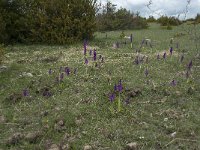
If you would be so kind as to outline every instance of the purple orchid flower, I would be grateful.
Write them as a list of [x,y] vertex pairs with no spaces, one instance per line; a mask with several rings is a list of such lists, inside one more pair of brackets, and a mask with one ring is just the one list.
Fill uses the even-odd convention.
[[118,92],[121,92],[123,90],[122,81],[120,78],[119,85],[118,83],[117,88]]
[[85,58],[85,64],[88,65],[88,60],[89,59]]
[[52,73],[52,69],[50,68],[48,72],[50,76]]
[[113,93],[112,92],[109,96],[110,101],[113,102],[115,98],[115,94]]
[[70,73],[70,68],[68,67],[66,67],[65,70],[66,75],[68,76]]
[[172,55],[173,51],[173,47],[170,47],[170,55]]
[[29,93],[27,89],[24,89],[23,92],[23,96],[25,97],[29,96]]
[[115,83],[114,88],[115,93],[117,90],[117,85]]
[[93,55],[93,60],[96,61],[96,57],[97,53],[96,55],[96,50],[94,50]]
[[171,86],[176,86],[177,85],[177,81],[173,80],[171,82]]

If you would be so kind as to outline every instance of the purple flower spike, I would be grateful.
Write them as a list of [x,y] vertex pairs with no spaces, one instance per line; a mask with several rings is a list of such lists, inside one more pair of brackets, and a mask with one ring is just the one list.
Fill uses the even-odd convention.
[[160,55],[158,53],[157,58],[158,61],[160,59]]
[[52,69],[50,68],[48,72],[50,76],[52,73]]
[[28,90],[26,89],[24,89],[23,92],[23,96],[25,97],[29,96]]
[[145,73],[144,73],[146,77],[147,77],[149,73],[148,69],[145,69]]
[[163,59],[166,59],[166,51],[163,55]]
[[170,50],[170,55],[172,55],[173,51],[173,47],[171,47]]
[[191,60],[188,65],[188,70],[191,70],[192,66],[193,65],[192,60]]
[[89,53],[91,57],[92,54],[92,50],[91,49]]
[[110,101],[113,102],[115,98],[115,94],[113,93],[112,92],[109,96]]
[[117,88],[118,92],[121,92],[123,89],[122,84],[120,79],[118,86],[117,84]]
[[86,55],[87,47],[87,42],[88,41],[84,40],[84,55]]
[[171,85],[172,86],[176,86],[177,84],[178,83],[174,80],[172,80]]
[[67,77],[70,73],[70,70],[67,66],[65,69],[66,76],[67,74]]
[[93,55],[93,60],[96,61],[96,57],[97,53],[96,55],[96,50],[94,50]]
[[114,89],[115,93],[117,90],[117,85],[115,84]]
[[89,59],[85,58],[85,64],[88,65],[88,60]]

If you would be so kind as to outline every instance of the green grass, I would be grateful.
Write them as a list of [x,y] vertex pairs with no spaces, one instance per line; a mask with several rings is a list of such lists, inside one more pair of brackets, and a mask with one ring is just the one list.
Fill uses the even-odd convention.
[[[196,55],[200,53],[195,49],[195,45],[188,34],[179,37],[174,37],[176,34],[183,32],[181,26],[175,27],[171,30],[163,30],[156,24],[151,24],[150,28],[145,30],[123,31],[127,35],[133,34],[134,38],[133,43],[133,49],[131,49],[129,41],[118,49],[111,48],[115,41],[121,42],[120,35],[122,31],[113,31],[107,32],[107,40],[104,33],[95,33],[95,40],[89,42],[89,49],[97,48],[97,59],[101,53],[106,62],[100,64],[99,68],[95,67],[91,57],[87,55],[89,62],[88,67],[84,64],[83,47],[81,42],[74,45],[58,46],[36,45],[21,45],[7,46],[3,65],[7,66],[6,70],[0,72],[0,116],[6,120],[0,122],[0,148],[5,149],[43,149],[48,145],[46,141],[52,141],[52,143],[59,145],[69,144],[70,149],[82,149],[86,145],[90,145],[94,149],[124,149],[129,142],[137,142],[139,149],[167,149],[171,150],[182,149],[200,149],[200,93],[200,59]],[[139,47],[143,38],[148,38],[152,40],[153,48],[143,45],[141,49],[141,55],[148,56],[149,62],[137,66],[134,62],[136,55],[136,51]],[[122,78],[123,91],[120,96],[122,110],[118,113],[117,106],[117,96],[113,103],[110,102],[108,95],[114,89],[114,85]],[[16,133],[25,134],[40,131],[40,136],[32,143],[24,137],[15,144],[6,144],[9,137]],[[55,79],[59,74],[60,66],[73,68],[78,68],[77,75],[65,76],[62,84],[56,84]],[[132,91],[139,89],[141,93],[131,98],[129,104],[124,103],[129,93],[124,89],[129,89]],[[185,71],[190,60],[194,62],[188,81],[185,76]],[[43,88],[48,88],[52,94],[51,98],[42,96]],[[156,59],[158,53],[162,56],[165,50],[168,53],[166,61]],[[30,94],[28,97],[21,96],[22,91],[27,88]],[[172,56],[168,55],[170,46],[174,47],[174,51]],[[171,86],[170,83],[173,79],[177,81],[177,86]],[[144,72],[147,67],[149,71],[149,75],[145,77]],[[185,58],[180,64],[180,56],[184,53]],[[50,67],[54,71],[52,75],[47,74]],[[64,125],[60,126],[57,124],[60,120],[64,121]],[[174,43],[170,45],[170,38],[174,38]],[[33,77],[26,76],[25,73],[31,73]],[[179,48],[175,48],[177,42],[179,43]],[[173,137],[170,135],[175,132],[177,134]],[[20,98],[15,101],[16,96]]]

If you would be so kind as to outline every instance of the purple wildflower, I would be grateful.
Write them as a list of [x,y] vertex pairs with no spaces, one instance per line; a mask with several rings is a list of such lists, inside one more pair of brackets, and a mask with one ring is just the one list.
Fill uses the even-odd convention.
[[170,55],[172,55],[173,51],[173,47],[170,47]]
[[110,101],[113,102],[115,98],[115,94],[113,93],[112,92],[109,96]]
[[50,76],[52,73],[52,69],[50,68],[48,72]]
[[70,68],[68,67],[66,67],[65,70],[66,75],[68,76],[70,73]]
[[96,57],[97,53],[96,55],[96,50],[94,50],[93,55],[93,60],[96,61]]
[[117,90],[117,85],[115,84],[114,89],[115,93]]
[[149,72],[147,68],[146,68],[144,73],[146,77],[148,76]]
[[171,81],[171,86],[176,86],[177,84],[178,83],[174,80]]
[[23,96],[26,97],[29,95],[28,91],[29,90],[25,89],[23,91]]
[[84,55],[86,55],[87,47],[87,42],[88,41],[84,40]]
[[166,51],[163,55],[163,59],[166,59]]
[[42,94],[44,97],[50,97],[52,95],[48,89],[45,89]]
[[192,66],[193,65],[192,60],[191,60],[188,65],[188,70],[191,70]]
[[88,60],[89,59],[85,58],[85,64],[88,65]]
[[126,97],[125,104],[129,104],[130,102],[130,98],[128,97],[127,99]]
[[118,83],[117,88],[118,92],[121,92],[123,90],[122,81],[120,78],[119,85]]

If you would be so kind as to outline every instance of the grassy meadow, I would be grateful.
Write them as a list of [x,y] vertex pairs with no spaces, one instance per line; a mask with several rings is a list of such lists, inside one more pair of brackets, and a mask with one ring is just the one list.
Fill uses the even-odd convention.
[[[87,52],[85,57],[83,52],[84,50],[83,43],[62,46],[56,45],[9,45],[5,47],[5,57],[0,72],[0,149],[26,150],[31,149],[70,149],[77,150],[81,149],[108,150],[133,149],[152,150],[158,150],[162,149],[171,150],[196,150],[200,149],[200,56],[190,35],[184,34],[183,28],[192,28],[188,25],[182,25],[171,30],[162,29],[158,24],[151,24],[148,29],[140,30],[124,31],[125,35],[133,34],[133,49],[129,39],[120,39],[121,31],[112,31],[104,33],[95,33],[95,39],[87,42]],[[151,44],[145,41],[142,45],[142,39],[151,39]],[[119,48],[112,47],[115,42],[119,42]],[[96,61],[93,60],[94,50],[96,48]],[[132,148],[126,145],[133,142]],[[174,48],[170,55],[170,47]],[[166,51],[166,58],[162,57]],[[200,25],[199,29],[197,34],[200,34]]]

